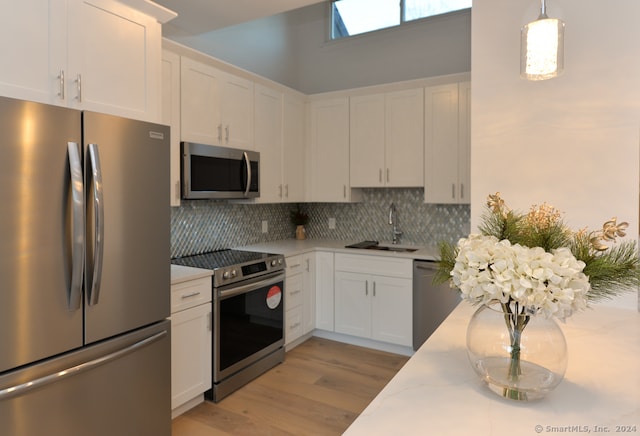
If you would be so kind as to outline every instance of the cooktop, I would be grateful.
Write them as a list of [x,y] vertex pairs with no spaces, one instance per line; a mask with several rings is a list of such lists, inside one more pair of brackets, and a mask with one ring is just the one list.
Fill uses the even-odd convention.
[[262,274],[283,270],[285,266],[283,255],[277,254],[228,249],[215,251],[200,254],[175,258],[170,261],[173,264],[211,270],[214,271],[214,286],[241,281]]

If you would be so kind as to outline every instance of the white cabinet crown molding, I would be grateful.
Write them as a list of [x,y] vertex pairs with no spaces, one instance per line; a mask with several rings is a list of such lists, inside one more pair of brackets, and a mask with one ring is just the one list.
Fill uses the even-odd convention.
[[172,20],[178,16],[177,13],[165,7],[150,0],[117,0],[122,3],[140,11],[155,18],[160,24],[164,24]]

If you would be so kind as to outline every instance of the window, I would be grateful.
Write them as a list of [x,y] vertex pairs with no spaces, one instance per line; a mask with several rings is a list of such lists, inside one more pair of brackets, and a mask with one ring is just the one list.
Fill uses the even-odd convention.
[[336,39],[399,25],[405,22],[458,10],[470,8],[473,0],[332,0],[331,15],[332,28],[331,33],[331,38]]

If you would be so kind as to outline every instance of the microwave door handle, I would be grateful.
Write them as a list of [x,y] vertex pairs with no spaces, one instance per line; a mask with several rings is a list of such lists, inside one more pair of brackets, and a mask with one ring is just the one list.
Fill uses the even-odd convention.
[[246,164],[247,180],[247,185],[244,194],[245,197],[248,197],[251,185],[251,181],[252,177],[250,161],[247,152],[243,152],[243,156]]
[[90,287],[88,289],[88,295],[89,305],[93,305],[97,304],[99,299],[104,243],[104,203],[102,173],[101,168],[98,148],[98,144],[89,144],[89,153],[93,183],[94,226],[94,231],[93,274]]
[[81,304],[82,283],[84,264],[85,227],[84,224],[84,190],[82,165],[80,155],[79,144],[75,142],[67,142],[69,163],[72,206],[72,241],[71,245],[72,255],[71,261],[72,265],[71,275],[71,279],[68,296],[68,307],[69,311],[75,311],[79,309]]

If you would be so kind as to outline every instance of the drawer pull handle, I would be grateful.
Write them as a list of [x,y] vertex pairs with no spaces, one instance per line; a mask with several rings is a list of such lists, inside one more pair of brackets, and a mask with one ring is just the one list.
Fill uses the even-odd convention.
[[294,291],[293,291],[289,294],[293,295],[301,293],[301,290],[296,290]]
[[186,294],[181,296],[181,299],[186,299],[194,297],[200,295],[200,292],[192,292],[194,293]]

